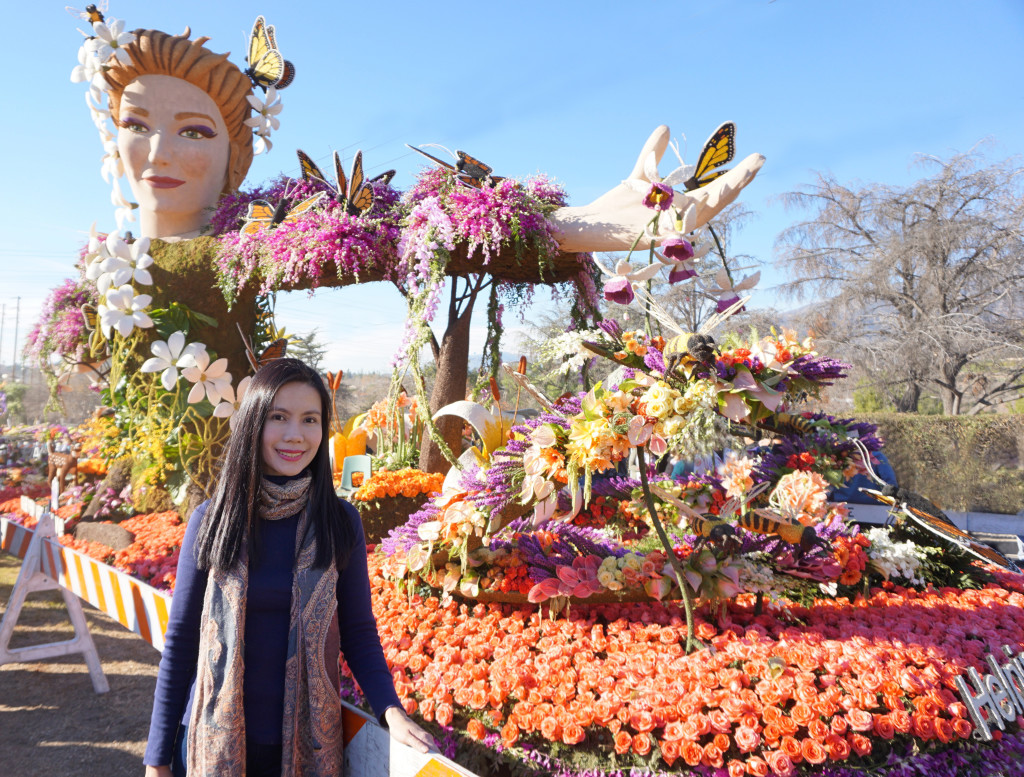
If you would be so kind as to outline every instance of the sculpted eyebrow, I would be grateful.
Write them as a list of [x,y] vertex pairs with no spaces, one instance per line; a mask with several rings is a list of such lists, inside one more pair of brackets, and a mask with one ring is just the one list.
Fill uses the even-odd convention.
[[175,120],[180,120],[197,117],[205,119],[212,124],[215,124],[214,119],[206,114],[198,112],[180,112],[175,115]]
[[149,113],[146,109],[132,105],[130,103],[123,106],[122,113],[130,113],[138,115],[144,117],[148,117]]

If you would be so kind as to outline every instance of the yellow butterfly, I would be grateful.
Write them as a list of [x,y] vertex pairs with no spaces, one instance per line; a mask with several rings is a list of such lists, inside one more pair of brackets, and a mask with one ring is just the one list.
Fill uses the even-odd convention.
[[728,171],[719,168],[734,159],[736,126],[733,122],[724,122],[712,134],[705,143],[698,157],[696,165],[681,165],[661,181],[674,188],[680,184],[687,190],[693,190],[706,185]]
[[245,72],[255,86],[259,86],[265,91],[270,87],[282,89],[288,86],[294,80],[295,66],[289,61],[284,59],[277,47],[274,26],[266,24],[263,15],[256,17],[249,41],[247,56],[247,68]]
[[[323,183],[331,190],[338,202],[345,203],[348,212],[352,215],[360,215],[372,206],[374,193],[364,176],[361,150],[356,152],[350,175],[347,177],[342,167],[340,156],[336,150],[333,155],[335,169],[336,187],[328,182],[325,175],[310,157],[301,150],[296,150],[304,180],[313,180]],[[389,183],[395,171],[388,171],[376,177],[371,182],[383,181]]]
[[249,203],[246,216],[246,222],[241,229],[242,235],[253,235],[268,227],[274,227],[281,223],[289,222],[297,220],[299,216],[308,211],[326,195],[323,191],[304,200],[293,208],[288,208],[289,202],[287,198],[282,199],[275,207],[265,200],[257,199]]

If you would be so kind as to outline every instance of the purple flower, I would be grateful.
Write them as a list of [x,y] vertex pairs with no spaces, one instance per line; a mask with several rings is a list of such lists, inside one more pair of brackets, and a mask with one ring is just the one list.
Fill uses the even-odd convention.
[[[717,301],[716,310],[719,313],[723,313],[739,301],[740,297],[737,295],[733,294],[724,296]],[[743,306],[734,311],[734,313],[744,312],[746,306]]]
[[644,198],[643,203],[646,207],[656,210],[666,211],[671,205],[674,193],[672,187],[660,182],[654,182],[647,194]]
[[634,297],[634,293],[631,282],[627,278],[619,276],[612,279],[604,284],[604,296],[606,300],[623,305],[627,305],[633,301]]
[[676,261],[685,261],[693,258],[694,254],[694,250],[692,245],[688,240],[680,238],[671,238],[662,242],[661,249],[662,253],[669,259]]
[[673,284],[695,277],[697,273],[693,265],[692,261],[680,261],[670,271],[668,280],[670,284]]

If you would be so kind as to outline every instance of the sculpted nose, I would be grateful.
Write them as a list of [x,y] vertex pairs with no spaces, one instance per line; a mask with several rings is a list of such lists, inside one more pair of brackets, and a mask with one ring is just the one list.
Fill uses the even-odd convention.
[[152,164],[157,165],[165,165],[169,162],[170,156],[170,150],[168,141],[163,132],[154,132],[150,139],[150,144],[149,159]]

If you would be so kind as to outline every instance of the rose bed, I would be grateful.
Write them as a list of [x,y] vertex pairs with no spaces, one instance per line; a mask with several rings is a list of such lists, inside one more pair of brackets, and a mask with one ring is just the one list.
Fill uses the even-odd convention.
[[[753,596],[740,596],[714,619],[698,610],[698,635],[708,647],[685,656],[685,625],[678,603],[574,604],[554,620],[538,605],[444,602],[383,579],[379,554],[369,554],[375,614],[396,687],[406,709],[434,729],[447,753],[481,774],[549,774],[572,775],[648,774],[765,775],[776,773],[923,775],[947,774],[1024,775],[1024,743],[1015,730],[991,744],[972,741],[973,727],[953,681],[970,666],[986,671],[983,658],[1009,644],[1015,651],[1024,646],[1024,587],[1019,576],[996,574],[999,582],[980,590],[875,588],[866,599],[822,599],[809,608],[769,606],[757,616]],[[132,567],[143,573],[159,568],[163,581],[172,584],[177,551],[165,541],[132,550]],[[138,526],[160,525],[160,514],[133,518]],[[358,689],[346,678],[344,693],[358,701]],[[92,555],[110,552],[100,546],[81,548]]]

